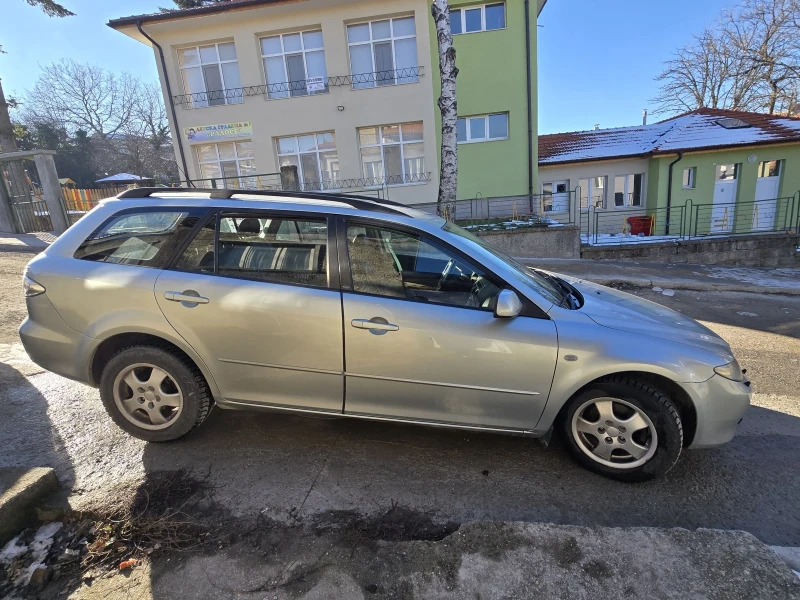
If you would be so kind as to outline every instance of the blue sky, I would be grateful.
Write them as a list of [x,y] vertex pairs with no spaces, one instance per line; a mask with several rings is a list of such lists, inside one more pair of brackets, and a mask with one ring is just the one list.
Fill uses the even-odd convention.
[[[734,5],[736,0],[672,0],[667,4],[650,0],[549,0],[540,18],[539,39],[539,133],[588,129],[599,123],[604,128],[641,123],[642,109],[651,106],[648,101],[656,92],[654,77],[673,51],[690,40],[692,33],[713,22],[722,9]],[[21,0],[3,0],[3,17],[0,21],[0,44],[8,54],[0,55],[0,74],[7,95],[18,95],[35,83],[40,66],[64,58],[93,63],[113,71],[127,71],[144,80],[157,80],[155,62],[151,49],[105,26],[110,18],[158,11],[159,6],[171,6],[171,0],[60,0],[78,16],[62,19],[50,18]]]

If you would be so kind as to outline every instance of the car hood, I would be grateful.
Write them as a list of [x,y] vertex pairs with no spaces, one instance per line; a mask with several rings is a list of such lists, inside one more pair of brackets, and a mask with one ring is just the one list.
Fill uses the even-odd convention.
[[621,291],[582,280],[561,276],[584,296],[584,304],[580,311],[601,326],[623,331],[674,341],[699,347],[733,357],[729,344],[710,329],[683,314],[658,304]]

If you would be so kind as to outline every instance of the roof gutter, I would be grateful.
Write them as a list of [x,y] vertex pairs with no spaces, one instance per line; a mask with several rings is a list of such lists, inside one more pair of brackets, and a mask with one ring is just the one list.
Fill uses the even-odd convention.
[[136,24],[138,31],[158,49],[162,70],[167,91],[168,100],[175,127],[175,135],[177,140],[184,178],[189,186],[194,187],[194,185],[188,177],[188,168],[182,141],[175,107],[164,54],[162,47],[150,36],[144,31],[141,25],[141,20],[137,20]]
[[669,164],[668,179],[667,202],[666,206],[667,212],[665,223],[665,235],[669,235],[671,207],[671,201],[673,177],[673,166],[683,159],[683,152],[678,150],[678,158]]
[[533,201],[534,196],[533,185],[534,178],[533,171],[534,167],[533,162],[533,130],[532,107],[532,96],[531,92],[532,80],[531,51],[530,9],[529,0],[525,0],[524,4],[525,12],[526,65],[527,95],[528,145],[528,193],[531,212],[538,213],[538,208],[534,212]]

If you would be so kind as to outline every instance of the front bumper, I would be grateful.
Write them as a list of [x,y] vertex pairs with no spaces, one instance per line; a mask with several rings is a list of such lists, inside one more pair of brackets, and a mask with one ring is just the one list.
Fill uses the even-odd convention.
[[699,448],[719,446],[730,441],[736,433],[737,426],[750,405],[751,391],[748,379],[742,382],[735,382],[715,374],[711,379],[701,383],[686,383],[682,384],[692,398],[697,414],[697,427],[690,448]]

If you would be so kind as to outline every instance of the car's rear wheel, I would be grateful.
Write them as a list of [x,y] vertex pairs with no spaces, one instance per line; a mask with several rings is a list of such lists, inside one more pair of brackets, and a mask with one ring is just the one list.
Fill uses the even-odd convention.
[[168,349],[152,346],[133,346],[121,350],[112,357],[104,369],[101,379],[100,394],[106,410],[117,425],[130,434],[146,441],[159,442],[173,440],[183,436],[204,421],[211,407],[211,401],[207,386],[201,373],[191,361]]
[[595,383],[572,399],[562,419],[561,428],[569,451],[578,462],[590,470],[605,476],[628,482],[641,482],[663,475],[672,468],[679,458],[683,444],[683,431],[680,416],[673,403],[663,392],[646,381],[622,376],[615,376]]

